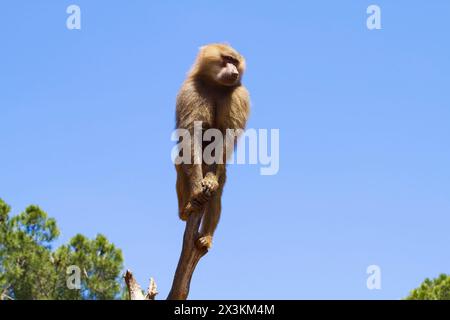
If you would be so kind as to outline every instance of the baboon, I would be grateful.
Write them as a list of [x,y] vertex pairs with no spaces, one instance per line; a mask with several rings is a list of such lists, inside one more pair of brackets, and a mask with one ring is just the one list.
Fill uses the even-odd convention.
[[[209,249],[212,244],[212,237],[219,221],[221,210],[221,198],[226,178],[226,160],[230,155],[224,143],[223,162],[207,165],[203,160],[194,162],[195,155],[203,155],[204,143],[201,137],[194,137],[194,122],[201,121],[203,131],[213,128],[219,130],[225,138],[227,129],[241,130],[245,129],[250,109],[249,95],[247,89],[240,83],[245,69],[245,59],[237,51],[227,44],[210,44],[200,48],[198,55],[177,96],[176,109],[176,128],[188,130],[191,136],[191,163],[176,164],[177,178],[176,186],[177,192],[180,218],[185,221],[190,213],[203,211],[203,215],[199,238],[196,243],[197,247]],[[198,139],[199,143],[195,144],[193,139]],[[232,141],[235,146],[237,137]]]

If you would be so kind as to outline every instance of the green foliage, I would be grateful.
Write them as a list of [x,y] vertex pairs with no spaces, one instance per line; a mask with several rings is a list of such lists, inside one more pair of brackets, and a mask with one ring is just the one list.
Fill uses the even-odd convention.
[[410,300],[450,300],[450,275],[441,274],[438,278],[431,280],[427,278],[419,287],[411,291],[410,295],[405,299]]
[[[60,234],[55,220],[47,217],[46,213],[37,206],[30,206],[23,212],[13,217],[9,217],[10,207],[0,198],[0,294],[6,295],[14,299],[64,299],[76,299],[113,299],[120,298],[123,293],[120,275],[123,268],[123,259],[121,251],[108,241],[105,236],[99,235],[91,240],[79,234],[72,238],[68,244],[52,250],[52,243]],[[69,289],[67,283],[68,277],[72,275],[67,273],[68,266],[77,266],[81,272],[80,289]]]

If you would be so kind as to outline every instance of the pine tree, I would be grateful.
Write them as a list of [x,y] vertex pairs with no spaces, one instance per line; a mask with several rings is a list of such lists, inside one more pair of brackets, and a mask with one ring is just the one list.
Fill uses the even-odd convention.
[[[12,217],[10,215],[10,207],[0,198],[0,299],[8,298],[22,300],[53,299],[70,300],[91,299],[114,299],[121,298],[124,290],[120,276],[123,268],[123,259],[121,250],[108,241],[106,237],[100,234],[96,238],[91,240],[79,234],[72,238],[67,245],[62,245],[54,251],[52,245],[60,234],[55,219],[49,218],[46,213],[37,206],[32,205],[26,208],[24,212]],[[71,275],[69,271],[74,268],[80,271],[80,288],[68,285],[68,279]]]

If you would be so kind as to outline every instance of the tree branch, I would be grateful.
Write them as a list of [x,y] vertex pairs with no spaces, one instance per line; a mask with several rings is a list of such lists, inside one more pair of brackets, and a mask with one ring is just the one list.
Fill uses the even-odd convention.
[[12,286],[10,285],[9,285],[3,289],[0,293],[0,301],[3,300],[14,300],[14,299],[7,295],[7,293],[9,289]]
[[189,293],[191,278],[198,262],[208,251],[206,248],[202,250],[198,249],[196,245],[196,242],[199,236],[199,232],[198,232],[203,214],[203,212],[198,213],[192,213],[189,217],[187,221],[183,239],[183,245],[182,250],[176,271],[174,277],[172,287],[167,299],[170,300],[186,300]]
[[147,292],[146,296],[145,297],[143,291],[140,286],[136,281],[131,271],[127,270],[124,276],[125,281],[127,286],[130,298],[130,300],[154,300],[155,296],[158,294],[156,284],[153,278],[150,279],[150,283]]
[[[187,221],[184,234],[182,250],[174,277],[172,287],[167,299],[170,300],[184,300],[188,297],[192,276],[199,261],[208,251],[206,248],[202,249],[197,248],[196,243],[199,236],[199,229],[203,214],[202,210],[201,212],[197,212],[191,213]],[[145,297],[141,288],[132,275],[131,271],[127,270],[125,276],[125,281],[127,285],[131,300],[154,300],[156,293],[157,295],[156,286],[152,278],[151,280],[147,295]]]

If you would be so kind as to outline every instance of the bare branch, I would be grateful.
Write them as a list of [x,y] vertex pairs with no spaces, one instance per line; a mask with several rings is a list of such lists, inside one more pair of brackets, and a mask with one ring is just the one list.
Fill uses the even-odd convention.
[[[172,287],[167,299],[170,300],[184,300],[188,297],[192,276],[199,261],[208,251],[207,249],[200,249],[196,246],[196,242],[199,236],[199,229],[203,214],[203,212],[193,212],[189,217],[186,224],[183,240],[182,250],[174,277]],[[153,278],[151,278],[147,294],[145,297],[142,290],[129,269],[124,276],[131,300],[154,300],[156,295],[158,294],[156,284]]]
[[125,281],[127,286],[130,298],[130,300],[154,300],[156,295],[158,294],[157,290],[157,286],[153,278],[150,279],[149,288],[148,286],[147,295],[146,293],[145,297],[142,289],[135,279],[131,271],[127,270],[124,276]]
[[153,278],[150,278],[150,281],[149,286],[147,291],[146,300],[154,300],[157,294],[158,294],[157,287],[156,283]]
[[170,300],[186,300],[189,293],[190,284],[193,273],[199,260],[207,253],[207,249],[199,250],[195,243],[199,236],[199,232],[198,232],[203,214],[203,212],[195,212],[190,215],[187,221],[184,234],[182,250],[177,268],[174,277],[172,287],[167,299]]
[[0,293],[0,301],[3,300],[14,300],[13,298],[7,295],[7,293],[9,289],[12,286],[10,285],[9,285],[3,289]]
[[130,300],[145,300],[142,289],[138,283],[136,281],[131,271],[127,270],[124,276],[125,280],[128,290],[130,298]]

